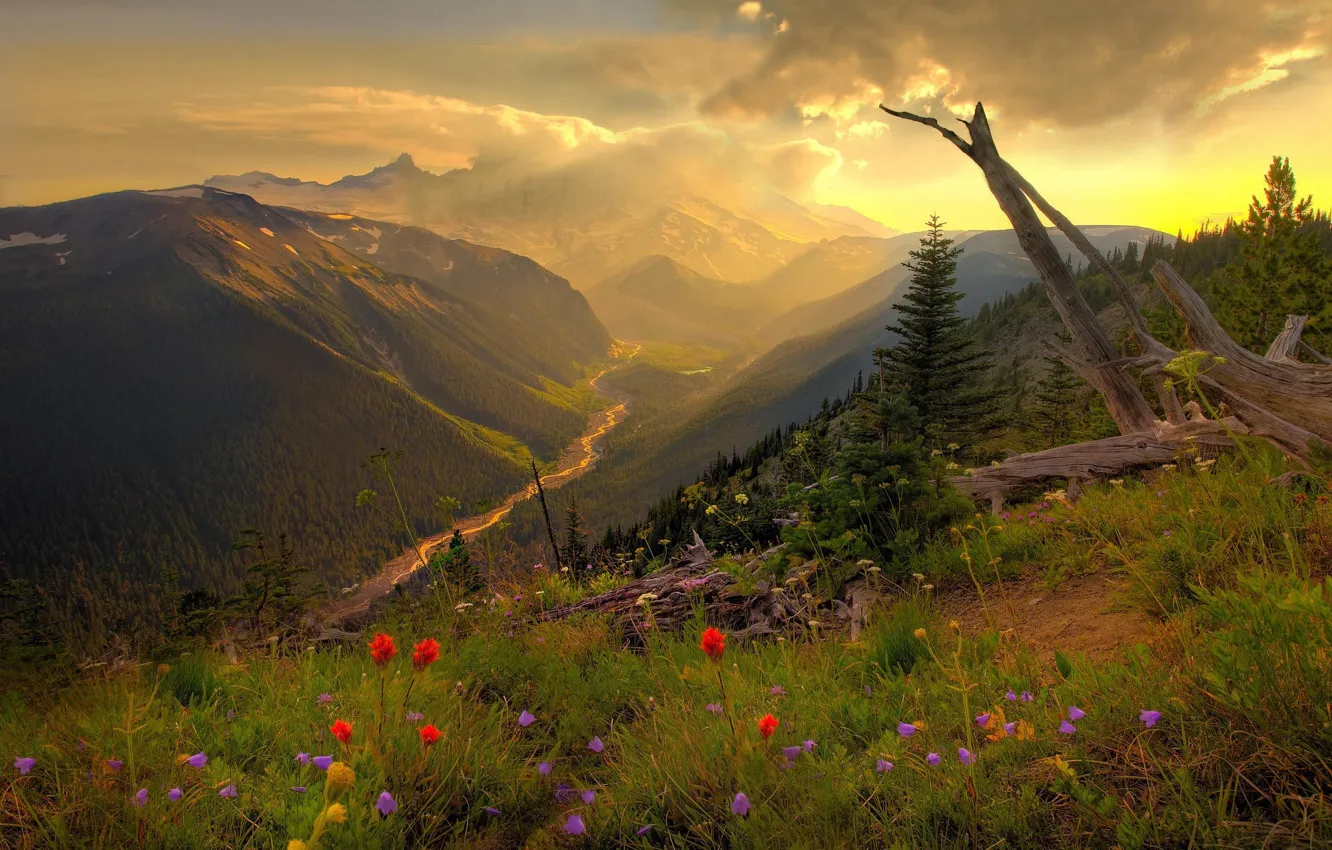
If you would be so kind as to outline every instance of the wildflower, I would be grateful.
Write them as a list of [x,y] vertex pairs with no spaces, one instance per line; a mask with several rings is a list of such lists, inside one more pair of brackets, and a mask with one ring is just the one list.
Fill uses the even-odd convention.
[[588,743],[587,748],[595,753],[601,753],[604,749],[604,743],[596,736]]
[[742,493],[738,493],[735,497],[736,503],[740,505],[747,505],[749,501],[747,494]]
[[538,766],[538,771],[540,775],[547,776],[551,773],[553,768],[550,762],[546,761],[541,761]]
[[561,783],[556,787],[555,794],[556,800],[561,803],[566,803],[573,799],[574,794],[571,786],[566,783]]
[[1164,537],[1168,537],[1172,536],[1172,530],[1168,529],[1167,529],[1163,531],[1163,535]]
[[986,727],[989,723],[992,716],[988,713],[982,713],[974,718],[977,725],[981,727]]
[[585,805],[591,805],[594,803],[596,795],[595,791],[591,789],[588,789],[581,792],[580,797]]
[[1120,486],[1124,483],[1123,479],[1110,479],[1110,484],[1114,486]]
[[650,824],[642,827],[635,832],[637,836],[641,837],[647,834],[654,826]]
[[229,709],[226,714],[226,719],[229,723],[233,720],[235,715],[234,710]]
[[302,752],[298,752],[294,759],[297,764],[304,766],[310,764],[310,757],[308,753]]
[[413,647],[412,664],[418,670],[423,670],[439,659],[439,642],[432,638],[425,638]]
[[1079,720],[1085,717],[1085,712],[1076,706],[1070,706],[1068,710],[1069,719],[1074,721]]
[[346,745],[351,739],[353,732],[352,726],[344,720],[338,719],[329,727],[331,732],[335,738]]
[[433,724],[429,724],[419,729],[419,733],[423,744],[427,747],[434,744],[440,739],[441,735],[440,731]]
[[582,835],[585,831],[585,826],[580,814],[570,814],[563,829],[570,835]]
[[950,620],[948,627],[951,630],[956,631],[960,631],[960,625],[959,621],[955,620]]
[[108,759],[106,762],[106,767],[109,772],[114,773],[118,773],[123,767],[124,763],[122,760],[114,759]]
[[536,718],[528,711],[524,710],[520,715],[518,719],[518,724],[524,728],[533,724]]
[[918,628],[914,630],[913,635],[916,638],[920,640],[925,640],[927,636],[927,631],[923,628]]
[[148,788],[141,788],[136,793],[134,799],[135,806],[141,808],[146,805],[149,795]]
[[1160,711],[1145,709],[1140,712],[1140,720],[1144,723],[1145,727],[1150,728],[1156,724],[1162,716]]
[[497,817],[501,815],[501,811],[497,808],[492,806],[487,806],[482,809],[489,814]]
[[307,850],[307,846],[306,843],[298,839],[291,839],[288,844],[286,850]]
[[866,697],[871,697],[873,692],[871,686],[867,685],[863,686],[863,691]]
[[334,760],[333,756],[315,756],[312,760],[315,766],[322,770],[328,771]]
[[789,766],[793,763],[795,759],[799,756],[802,751],[801,746],[796,745],[783,748],[783,754],[786,758]]
[[1075,734],[1077,730],[1073,724],[1066,720],[1062,720],[1059,727],[1059,732],[1063,734],[1070,735]]
[[1034,698],[1030,691],[1023,691],[1020,698],[1024,702],[1033,702]]
[[785,696],[787,692],[785,691],[784,687],[779,685],[775,685],[770,688],[770,695],[775,696]]
[[898,725],[897,730],[900,736],[905,738],[909,738],[917,732],[917,728],[914,724],[903,722]]
[[386,790],[379,795],[375,804],[375,809],[379,812],[382,817],[386,817],[396,811],[398,807],[396,802],[389,792]]
[[939,753],[935,752],[929,752],[926,758],[927,763],[933,766],[938,766],[941,762],[941,757]]
[[1003,728],[1005,733],[1009,735],[1013,735],[1017,726],[1017,721],[1007,722],[1003,724]]
[[648,607],[653,599],[659,598],[657,594],[649,592],[645,592],[639,596],[635,604],[640,607]]
[[183,797],[183,790],[179,787],[172,787],[167,793],[168,800],[174,802],[178,801]]
[[410,722],[417,722],[424,719],[424,714],[416,711],[408,711],[406,714],[406,719]]
[[317,703],[322,704],[328,704],[332,702],[333,698],[331,694],[327,692],[325,692],[318,695],[317,699]]
[[749,799],[742,791],[736,794],[731,805],[732,812],[742,817],[746,817],[751,809],[751,805]]
[[1005,693],[1005,699],[1009,701],[1016,701],[1017,697],[1015,693],[1010,689]]
[[13,763],[15,768],[19,771],[19,775],[27,775],[32,769],[35,764],[35,759],[27,757],[17,757]]
[[812,628],[818,628],[820,624],[818,620],[812,619],[808,621],[808,625]]
[[238,796],[238,793],[235,784],[230,784],[219,790],[219,796],[225,798],[234,798]]
[[293,792],[303,794],[307,793],[308,790],[306,786],[293,786],[289,789]]
[[713,627],[709,627],[703,631],[700,647],[713,662],[722,660],[725,648],[725,634]]
[[720,714],[725,709],[719,704],[714,703],[710,703],[705,706],[705,709],[715,714]]
[[331,794],[335,794],[342,790],[351,790],[355,783],[355,774],[353,769],[344,762],[334,762],[327,771],[326,787]]
[[779,724],[779,720],[769,713],[758,720],[758,728],[762,737],[765,739],[770,738],[777,728]]
[[333,824],[341,824],[345,823],[348,813],[346,807],[340,803],[334,803],[329,805],[325,812],[325,822]]
[[201,752],[187,758],[186,763],[195,768],[202,768],[206,765],[208,758],[205,753]]
[[466,602],[462,602],[454,606],[454,610],[458,612],[462,612],[467,608],[473,607],[473,603]]
[[817,746],[815,740],[809,739],[802,742],[802,746],[805,752],[812,752],[815,748]]
[[876,772],[881,773],[885,773],[891,771],[894,767],[893,763],[887,760],[881,758],[876,761]]
[[396,654],[396,648],[393,637],[384,633],[378,633],[368,645],[373,659],[377,666],[384,667]]

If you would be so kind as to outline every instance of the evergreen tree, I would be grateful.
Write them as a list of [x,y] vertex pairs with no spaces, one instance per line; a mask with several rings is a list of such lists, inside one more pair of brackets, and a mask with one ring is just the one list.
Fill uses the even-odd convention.
[[571,501],[566,510],[566,540],[564,556],[565,561],[574,577],[580,577],[586,572],[590,551],[586,535],[583,529],[583,518],[575,500]]
[[900,385],[926,427],[937,426],[944,439],[966,446],[973,445],[996,428],[997,399],[993,390],[983,387],[982,380],[990,366],[990,354],[977,346],[956,306],[963,295],[956,290],[957,258],[963,253],[942,232],[943,224],[935,214],[928,222],[928,231],[906,265],[913,274],[906,294],[893,308],[899,315],[898,323],[886,328],[899,336],[898,344],[887,353],[888,379]]
[[1304,332],[1306,339],[1321,339],[1327,334],[1326,319],[1320,315],[1328,304],[1328,264],[1320,243],[1319,220],[1313,213],[1311,195],[1301,200],[1297,197],[1295,176],[1287,158],[1274,157],[1265,178],[1264,200],[1252,197],[1247,220],[1239,225],[1240,258],[1227,267],[1224,277],[1231,283],[1218,287],[1218,319],[1237,342],[1256,352],[1263,352],[1283,327],[1286,313],[1308,314],[1310,319]]
[[1053,447],[1069,442],[1078,416],[1077,405],[1081,381],[1062,360],[1052,357],[1045,357],[1048,368],[1047,374],[1038,381],[1031,416],[1031,423],[1039,439],[1041,448]]

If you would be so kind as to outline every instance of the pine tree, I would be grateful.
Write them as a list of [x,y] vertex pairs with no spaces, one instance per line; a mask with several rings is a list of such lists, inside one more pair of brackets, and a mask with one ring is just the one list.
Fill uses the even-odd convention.
[[1078,415],[1075,405],[1078,401],[1078,390],[1082,382],[1061,359],[1046,356],[1045,360],[1049,368],[1045,376],[1038,381],[1031,416],[1031,424],[1039,436],[1040,447],[1046,448],[1064,444],[1070,440]]
[[1263,351],[1282,328],[1286,313],[1299,313],[1311,315],[1304,333],[1307,339],[1322,339],[1328,331],[1319,316],[1327,305],[1329,267],[1320,243],[1311,197],[1297,198],[1295,176],[1287,158],[1274,157],[1265,178],[1264,200],[1252,197],[1247,220],[1239,225],[1240,259],[1227,267],[1224,277],[1232,283],[1218,287],[1218,319],[1237,342],[1257,352]]
[[943,224],[935,214],[928,222],[928,231],[906,266],[913,273],[908,290],[893,308],[899,315],[898,323],[886,328],[899,336],[898,344],[887,353],[889,380],[903,387],[907,402],[915,407],[925,428],[936,426],[946,440],[964,445],[973,445],[996,428],[997,399],[993,390],[983,387],[982,379],[990,367],[990,353],[977,347],[956,305],[963,295],[956,290],[957,258],[963,253],[942,232]]
[[590,552],[586,535],[583,529],[583,518],[575,500],[571,501],[566,510],[566,539],[564,559],[574,577],[581,577],[586,571]]

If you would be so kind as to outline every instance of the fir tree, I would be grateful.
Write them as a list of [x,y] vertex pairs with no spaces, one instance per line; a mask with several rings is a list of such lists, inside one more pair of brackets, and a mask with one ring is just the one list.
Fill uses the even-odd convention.
[[913,273],[907,293],[893,308],[899,315],[898,323],[886,328],[899,336],[898,344],[887,353],[889,381],[899,384],[926,427],[937,426],[946,440],[972,446],[995,428],[997,401],[993,390],[982,386],[982,379],[990,367],[990,354],[977,346],[956,306],[963,295],[956,290],[957,258],[963,253],[942,232],[943,222],[931,215],[920,249],[909,253],[913,260],[905,265]]
[[575,577],[582,576],[586,569],[590,552],[586,535],[583,529],[583,518],[575,500],[571,501],[566,510],[566,540],[564,556],[566,563]]
[[1241,258],[1227,267],[1224,276],[1231,284],[1218,287],[1218,318],[1236,342],[1260,353],[1282,329],[1286,313],[1302,313],[1311,316],[1304,333],[1307,339],[1323,339],[1327,333],[1320,316],[1327,304],[1329,268],[1320,243],[1319,221],[1312,211],[1312,198],[1297,199],[1295,176],[1287,158],[1274,157],[1265,178],[1264,200],[1252,197],[1247,221],[1238,225]]
[[1070,441],[1078,415],[1077,405],[1081,381],[1061,359],[1046,356],[1048,371],[1038,382],[1035,394],[1035,402],[1031,414],[1031,423],[1038,436],[1041,448],[1053,447]]

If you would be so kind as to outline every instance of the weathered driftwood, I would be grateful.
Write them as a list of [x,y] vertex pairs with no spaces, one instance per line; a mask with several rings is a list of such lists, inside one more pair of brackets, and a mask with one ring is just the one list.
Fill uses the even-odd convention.
[[[886,113],[934,128],[980,167],[994,196],[1011,223],[1073,341],[1073,351],[1046,346],[1100,392],[1123,436],[1014,457],[954,482],[981,498],[989,498],[997,510],[1005,494],[1048,478],[1069,478],[1070,482],[1125,473],[1132,469],[1168,461],[1189,443],[1227,444],[1232,434],[1250,434],[1268,439],[1293,457],[1307,460],[1317,442],[1332,443],[1332,372],[1325,357],[1317,355],[1318,364],[1299,363],[1294,357],[1303,323],[1293,316],[1265,359],[1231,341],[1199,297],[1165,261],[1157,261],[1151,273],[1166,297],[1185,322],[1192,346],[1222,359],[1208,364],[1197,383],[1229,413],[1221,422],[1188,417],[1163,373],[1177,353],[1150,335],[1125,280],[1078,229],[998,154],[982,104],[978,103],[972,121],[962,121],[972,138],[969,143],[933,119],[881,107]],[[1133,338],[1142,353],[1129,357],[1119,356],[1080,293],[1033,208],[1033,202],[1113,283],[1129,317]],[[1159,421],[1130,368],[1151,376],[1167,422]]]
[[1285,325],[1282,331],[1273,342],[1264,357],[1269,360],[1298,362],[1295,356],[1303,329],[1308,317],[1300,315],[1291,315],[1286,317]]

